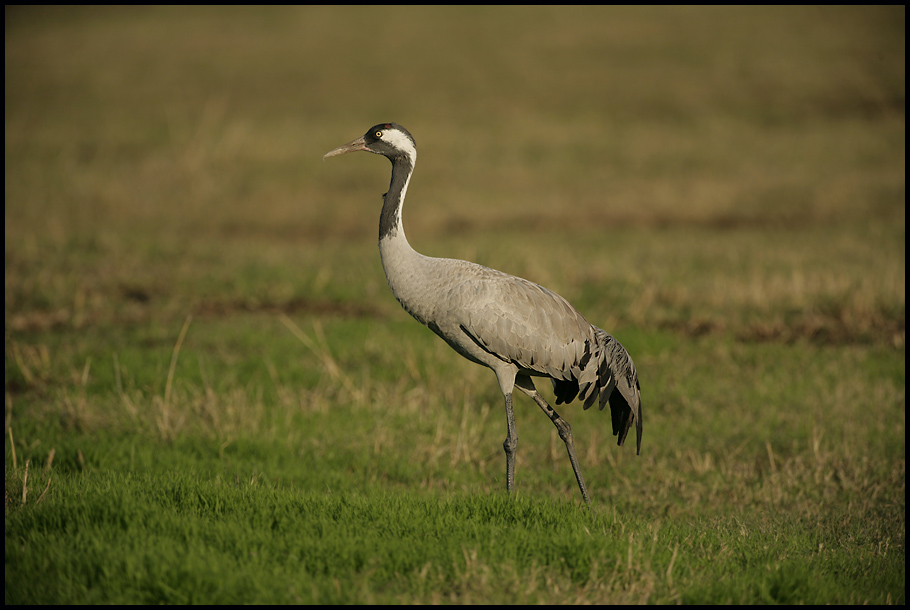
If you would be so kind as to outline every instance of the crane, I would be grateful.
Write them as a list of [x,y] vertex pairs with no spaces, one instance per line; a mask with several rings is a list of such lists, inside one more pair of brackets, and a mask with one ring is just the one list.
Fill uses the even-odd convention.
[[641,449],[642,423],[639,382],[634,363],[625,348],[608,333],[588,322],[567,300],[538,284],[468,261],[423,256],[409,245],[402,222],[402,208],[417,159],[416,142],[407,129],[396,123],[378,123],[364,135],[325,154],[323,159],[361,150],[385,156],[392,164],[391,182],[381,210],[379,226],[379,247],[382,264],[392,293],[409,314],[429,328],[464,358],[492,369],[504,398],[508,433],[503,445],[506,456],[506,490],[514,488],[517,439],[512,396],[515,388],[530,397],[551,420],[564,443],[584,502],[590,507],[588,493],[577,458],[570,424],[548,404],[535,387],[531,377],[550,377],[558,405],[580,399],[585,410],[597,403],[601,411],[609,401],[614,434],[620,447],[634,423],[637,433],[637,455]]

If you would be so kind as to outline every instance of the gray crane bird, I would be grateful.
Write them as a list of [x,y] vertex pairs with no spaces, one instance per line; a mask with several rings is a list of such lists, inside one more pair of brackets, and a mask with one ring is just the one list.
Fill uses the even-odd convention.
[[637,455],[641,448],[642,424],[639,383],[636,369],[626,349],[608,333],[590,323],[561,296],[535,283],[468,261],[423,256],[409,245],[402,222],[402,206],[417,159],[416,141],[405,128],[392,122],[375,125],[364,135],[325,154],[323,159],[356,151],[364,151],[385,156],[392,164],[391,182],[381,210],[379,226],[379,248],[383,267],[391,290],[404,309],[418,321],[428,327],[464,358],[493,369],[505,401],[508,434],[503,444],[506,455],[506,489],[512,491],[514,484],[517,438],[512,399],[515,388],[532,398],[552,421],[565,445],[585,504],[591,505],[577,458],[570,425],[539,395],[531,377],[550,377],[558,405],[580,398],[585,410],[597,403],[601,411],[609,401],[614,435],[621,447],[634,422],[637,432]]

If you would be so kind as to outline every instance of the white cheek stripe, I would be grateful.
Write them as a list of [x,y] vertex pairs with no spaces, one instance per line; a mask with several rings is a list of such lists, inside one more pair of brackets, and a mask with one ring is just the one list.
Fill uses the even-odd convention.
[[410,158],[412,166],[416,163],[417,152],[416,149],[409,138],[396,129],[389,129],[383,133],[382,139],[396,148],[405,152]]
[[[406,195],[410,180],[410,176],[408,176],[403,187],[401,192],[400,201],[404,201]],[[399,205],[399,213],[400,215],[400,210],[402,206],[403,205]]]

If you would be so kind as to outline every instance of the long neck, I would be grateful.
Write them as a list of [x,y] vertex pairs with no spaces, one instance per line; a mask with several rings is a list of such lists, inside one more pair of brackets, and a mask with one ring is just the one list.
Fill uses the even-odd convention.
[[380,218],[379,239],[379,249],[383,267],[391,290],[406,311],[422,323],[427,324],[433,304],[433,274],[430,266],[433,260],[418,253],[410,246],[405,236],[402,221],[402,207],[410,177],[413,171],[414,158],[400,157],[392,160],[393,169],[389,190],[386,194]]
[[381,212],[379,228],[379,237],[380,243],[386,240],[401,240],[407,245],[402,222],[402,208],[410,179],[414,169],[413,160],[405,155],[391,159],[392,171],[391,180],[388,192],[384,195],[384,204]]

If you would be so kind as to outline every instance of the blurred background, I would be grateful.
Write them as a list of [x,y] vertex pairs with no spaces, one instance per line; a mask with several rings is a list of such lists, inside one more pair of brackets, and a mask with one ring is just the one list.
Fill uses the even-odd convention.
[[[539,602],[902,603],[905,589],[905,7],[376,7],[5,7],[5,336],[7,601],[36,603],[337,602]],[[414,134],[420,154],[403,216],[410,243],[423,254],[472,260],[535,281],[561,294],[629,349],[640,375],[645,423],[641,455],[615,446],[607,415],[566,408],[598,521],[578,520],[567,539],[564,516],[580,496],[555,430],[529,401],[518,400],[515,416],[520,435],[517,503],[502,502],[502,398],[492,373],[461,358],[402,311],[387,287],[377,251],[377,223],[390,172],[387,160],[366,153],[321,161],[323,154],[389,120]],[[410,516],[437,511],[450,542],[402,536]],[[457,506],[486,513],[509,515],[484,531]],[[364,525],[331,508],[351,501]]]
[[381,163],[322,165],[320,154],[382,121],[398,121],[414,133],[422,155],[408,216],[414,237],[449,228],[515,222],[535,226],[710,224],[845,222],[904,218],[904,8],[896,7],[723,8],[465,7],[139,8],[6,8],[6,236],[64,238],[73,234],[163,230],[217,235],[243,233],[328,238],[375,225],[377,211],[353,195],[338,196],[339,173],[355,187],[381,188],[387,168]]
[[904,7],[662,8],[558,7],[6,7],[5,228],[7,331],[71,328],[111,319],[144,320],[158,315],[182,320],[187,310],[274,307],[289,311],[323,294],[328,308],[371,307],[393,312],[374,248],[379,209],[388,178],[388,164],[367,154],[323,163],[320,155],[385,120],[403,124],[414,134],[421,154],[404,218],[412,245],[428,255],[470,258],[551,286],[605,325],[668,326],[692,333],[733,331],[739,337],[870,341],[902,346],[904,325],[905,163],[905,11]]

